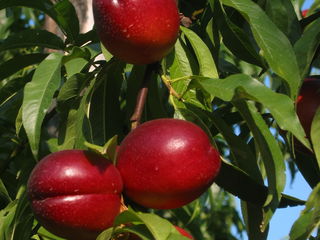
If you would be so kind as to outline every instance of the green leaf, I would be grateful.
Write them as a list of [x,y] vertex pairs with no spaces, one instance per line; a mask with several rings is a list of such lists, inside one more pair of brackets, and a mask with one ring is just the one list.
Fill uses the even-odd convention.
[[49,54],[35,53],[34,54],[18,55],[5,62],[0,65],[0,81],[27,67],[38,63],[44,60],[48,55]]
[[58,1],[55,5],[49,0],[34,0],[30,1],[20,0],[0,0],[0,9],[8,8],[17,6],[21,6],[28,7],[40,10],[47,14],[53,19],[54,19],[61,29],[66,35],[70,40],[74,41],[78,37],[79,33],[79,23],[76,12],[72,4],[67,0],[62,0]]
[[22,108],[22,113],[23,125],[26,131],[29,141],[32,152],[36,160],[38,156],[38,151],[40,139],[40,135],[42,123],[45,115],[52,102],[53,95],[58,88],[60,84],[61,80],[61,65],[62,55],[58,53],[53,53],[48,56],[38,67],[35,72],[31,82],[26,85],[24,91],[24,96]]
[[86,64],[90,61],[91,55],[90,51],[86,48],[73,47],[72,51],[68,55],[64,56],[62,62],[66,69],[67,75],[70,77],[75,74],[80,72]]
[[[220,31],[223,38],[222,39],[223,42],[230,51],[238,58],[261,67],[264,68],[266,67],[260,56],[257,51],[252,44],[247,32],[242,29],[231,21],[231,20],[226,13],[222,14],[221,12],[221,19],[218,20],[221,21]],[[219,9],[221,8],[219,5]]]
[[[174,79],[186,76],[189,76],[197,74],[199,72],[198,67],[196,61],[190,52],[184,40],[180,37],[176,43],[175,45],[175,49],[174,54],[170,57],[172,57],[172,63],[169,68],[171,78]],[[172,84],[172,85],[177,92],[181,94],[182,94],[186,91],[187,91],[190,81],[177,81],[173,83]]]
[[31,73],[22,77],[12,79],[0,88],[0,106],[9,99],[13,96],[19,91],[30,81],[31,81],[33,72],[31,72]]
[[279,125],[281,129],[290,131],[306,146],[311,147],[306,139],[304,131],[295,112],[293,101],[285,95],[274,92],[258,81],[244,74],[235,74],[223,79],[212,79],[200,77],[194,77],[204,90],[211,94],[225,101],[231,101],[235,96],[236,91],[241,92],[240,98],[257,101],[264,105],[271,113]]
[[[82,149],[84,147],[83,124],[87,109],[88,103],[87,99],[91,92],[95,82],[94,73],[85,74],[83,73],[78,73],[69,78],[63,85],[61,89],[57,98],[58,104],[58,110],[61,114],[61,118],[62,120],[59,129],[59,134],[58,139],[59,149],[61,150],[74,148],[74,147]],[[87,87],[91,80],[93,82]]]
[[199,71],[200,69],[199,75],[213,78],[218,77],[218,74],[216,66],[210,51],[208,47],[207,46],[196,33],[189,29],[184,27],[180,27],[181,31],[185,34],[186,38],[190,41],[192,47],[196,55],[198,63],[199,63]]
[[300,172],[303,176],[310,186],[312,188],[313,188],[318,184],[320,177],[320,173],[317,160],[315,155],[311,151],[307,150],[302,146],[297,145],[300,143],[297,143],[295,147],[295,158],[293,159],[295,164],[298,168]]
[[295,43],[294,48],[297,58],[301,75],[304,76],[309,73],[310,66],[318,48],[320,43],[320,19],[317,19],[317,20],[307,26],[307,27],[304,31],[300,39]]
[[313,230],[320,227],[320,182],[313,190],[310,195],[307,201],[305,209],[302,211],[299,217],[295,222],[292,227],[289,236],[290,234],[290,240],[304,240],[308,238],[311,234]]
[[45,30],[33,29],[28,29],[30,30],[25,30],[14,34],[10,36],[0,43],[0,52],[2,51],[19,48],[41,47],[53,49],[63,50],[65,46],[61,38],[54,34]]
[[292,43],[294,43],[300,38],[301,34],[301,29],[296,13],[292,4],[293,4],[291,0],[268,0],[270,1],[266,1],[266,5],[265,9],[266,13],[269,17],[277,26],[282,32],[286,34],[286,35]]
[[116,154],[118,143],[118,138],[116,134],[115,136],[111,138],[102,146],[97,145],[87,142],[85,142],[85,144],[88,148],[89,149],[99,154],[112,161],[115,166],[116,164]]
[[10,233],[8,233],[8,231],[10,228],[10,226],[14,219],[14,217],[18,202],[17,199],[6,206],[6,208],[2,209],[0,212],[0,239],[6,240],[10,240],[11,238]]
[[122,224],[135,222],[139,222],[144,224],[148,229],[151,233],[155,240],[161,240],[172,239],[172,240],[176,239],[187,240],[188,238],[177,235],[178,232],[170,222],[154,214],[146,213],[138,213],[131,210],[128,210],[121,213],[121,214],[117,216],[114,222],[114,226],[118,226]]
[[94,75],[89,74],[79,73],[74,75],[67,79],[67,80],[62,86],[58,95],[57,100],[58,104],[58,108],[60,111],[64,111],[64,109],[69,108],[76,104],[76,99],[80,97],[81,91],[83,91],[86,86],[90,80],[93,76]]
[[86,92],[84,94],[82,98],[78,109],[77,110],[77,115],[75,121],[75,126],[74,131],[75,129],[75,134],[73,134],[74,140],[75,138],[75,143],[74,147],[77,149],[82,149],[86,148],[85,145],[85,141],[89,142],[93,142],[92,133],[92,131],[88,117],[89,115],[89,109],[94,87],[96,83],[96,78],[91,81],[89,86],[86,88]]
[[3,202],[7,203],[7,204],[11,202],[12,201],[6,188],[4,184],[0,178],[0,200],[1,206]]
[[247,231],[248,237],[248,239],[256,239],[263,240],[267,239],[268,233],[268,229],[261,231],[261,222],[263,222],[263,212],[262,208],[256,205],[249,203],[250,202],[241,201],[241,209],[242,213],[245,223]]
[[317,112],[316,112],[312,121],[311,129],[310,134],[311,132],[311,139],[316,157],[318,165],[317,168],[317,169],[320,174],[320,108],[318,108]]
[[147,119],[167,118],[169,115],[165,101],[162,100],[166,98],[166,91],[161,85],[160,80],[156,77],[158,76],[154,74],[150,80],[150,82],[148,90],[148,94],[146,103],[147,107]]
[[179,37],[175,45],[172,58],[172,63],[169,68],[170,70],[170,76],[174,78],[194,75],[199,71],[198,68],[196,61],[190,52],[183,38]]
[[123,126],[124,120],[124,114],[122,113],[119,99],[120,97],[121,89],[124,78],[125,63],[116,61],[109,64],[98,74],[97,79],[97,83],[94,89],[90,104],[89,120],[92,127],[93,141],[92,143],[99,145],[104,145],[107,141],[107,140],[115,135],[122,135]]
[[239,136],[235,135],[232,127],[226,124],[226,122],[219,116],[222,113],[218,112],[212,116],[212,121],[216,127],[223,136],[226,141],[230,147],[231,153],[234,155],[235,165],[241,169],[249,175],[253,179],[258,183],[263,184],[262,176],[259,169],[258,162],[255,155],[253,154],[252,150],[246,142]]
[[69,42],[74,42],[78,38],[80,30],[79,22],[76,11],[72,4],[69,0],[59,0],[54,6],[54,11],[52,15],[57,23],[61,28],[62,30],[66,35]]
[[110,228],[105,230],[101,233],[100,233],[96,240],[107,240],[111,239],[111,238],[113,234],[113,228]]
[[[220,171],[218,175],[215,180],[215,183],[227,191],[235,196],[239,197],[241,200],[249,202],[262,207],[265,202],[267,198],[268,192],[268,188],[265,186],[260,184],[247,175],[246,173],[239,168],[229,163],[222,159]],[[299,199],[294,198],[284,194],[283,193],[279,207],[283,207],[303,205],[306,203]]]
[[9,233],[10,231],[10,239],[15,240],[28,239],[31,233],[34,217],[30,207],[29,204],[26,192],[24,187],[22,196],[19,199],[14,218],[8,230]]
[[233,102],[245,120],[249,127],[253,135],[256,144],[261,154],[262,158],[266,171],[268,183],[268,196],[264,206],[264,212],[263,221],[261,224],[261,230],[264,231],[268,225],[271,218],[280,203],[281,193],[284,189],[285,185],[285,165],[283,160],[283,156],[279,145],[274,137],[271,133],[269,128],[252,102],[236,101],[238,102]]
[[291,44],[288,39],[275,25],[260,7],[252,1],[248,0],[237,1],[235,0],[222,0],[222,3],[226,5],[234,8],[240,12],[246,19],[249,23],[255,38],[259,46],[263,52],[263,55],[266,59],[272,70],[281,77],[288,83],[290,90],[290,94],[293,99],[295,99],[297,95],[301,80],[300,74],[295,54]]

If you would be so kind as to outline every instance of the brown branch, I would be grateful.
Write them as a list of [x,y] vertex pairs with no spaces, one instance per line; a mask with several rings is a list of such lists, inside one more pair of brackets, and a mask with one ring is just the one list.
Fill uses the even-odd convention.
[[130,119],[131,123],[131,130],[135,129],[140,123],[141,118],[146,100],[148,92],[148,84],[154,71],[158,68],[159,64],[157,61],[156,63],[150,64],[147,65],[147,68],[145,73],[144,78],[142,82],[141,87],[138,93],[136,103],[135,109]]

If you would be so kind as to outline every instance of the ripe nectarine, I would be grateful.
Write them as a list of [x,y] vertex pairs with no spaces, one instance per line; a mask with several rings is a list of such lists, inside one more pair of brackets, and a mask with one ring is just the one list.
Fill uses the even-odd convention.
[[49,231],[59,236],[75,240],[94,240],[101,231],[112,226],[114,218],[117,216],[120,210],[120,195],[123,187],[121,177],[117,169],[108,160],[97,154],[92,152],[79,150],[65,150],[50,154],[40,161],[33,170],[30,176],[27,187],[29,197],[34,214],[39,223]]
[[125,194],[133,201],[143,206],[158,209],[165,209],[178,208],[194,200],[202,194],[213,182],[220,168],[221,160],[218,152],[211,144],[210,140],[204,131],[196,125],[187,121],[175,119],[160,119],[147,122],[139,126],[128,134],[121,144],[119,150],[117,157],[117,166],[123,178]]
[[99,36],[102,43],[110,53],[119,59],[132,64],[147,64],[155,62],[159,60],[169,53],[175,43],[178,36],[180,20],[176,0],[159,0],[155,1],[145,0],[93,0],[93,9],[95,24]]

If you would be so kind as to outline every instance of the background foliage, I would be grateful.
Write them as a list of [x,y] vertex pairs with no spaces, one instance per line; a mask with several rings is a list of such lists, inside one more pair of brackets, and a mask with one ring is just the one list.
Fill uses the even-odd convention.
[[[139,230],[132,228],[125,231],[137,231],[145,239],[150,239],[150,232],[156,240],[167,239],[162,233],[171,226],[164,218],[189,230],[196,239],[240,239],[244,230],[254,240],[267,239],[269,221],[278,208],[305,204],[305,209],[292,227],[289,239],[319,239],[310,233],[320,225],[320,159],[311,154],[295,151],[294,138],[307,148],[311,147],[295,112],[295,102],[303,79],[309,75],[312,68],[319,68],[320,18],[320,1],[316,1],[303,19],[300,10],[304,0],[188,0],[180,0],[179,10],[193,21],[190,27],[181,27],[181,34],[173,50],[161,63],[161,69],[150,78],[149,92],[143,115],[143,121],[165,117],[185,119],[196,123],[204,129],[222,154],[223,164],[215,185],[196,201],[182,208],[168,211],[151,211],[129,203],[132,209],[118,218],[116,224],[120,224],[130,218],[142,223],[146,227]],[[46,0],[0,0],[0,208],[0,239],[8,240],[35,239],[60,239],[44,230],[34,218],[26,197],[26,183],[31,170],[41,158],[51,152],[70,148],[87,149],[85,142],[102,146],[111,138],[117,134],[119,143],[130,130],[130,118],[134,110],[136,97],[147,66],[133,66],[113,58],[101,46],[94,30],[80,34],[79,21],[74,6],[67,0],[52,1]],[[292,176],[299,170],[313,190],[307,202],[283,194],[286,179],[285,168],[290,168]],[[50,16],[61,29],[63,36],[47,31],[43,27],[46,16]],[[242,219],[234,205],[234,196],[241,198]],[[320,141],[320,137],[316,129],[311,138],[314,146]],[[108,229],[98,239],[108,239],[111,233]],[[102,52],[107,60],[103,61],[96,58]],[[168,86],[180,96],[169,94]],[[318,156],[320,149],[314,149]]]

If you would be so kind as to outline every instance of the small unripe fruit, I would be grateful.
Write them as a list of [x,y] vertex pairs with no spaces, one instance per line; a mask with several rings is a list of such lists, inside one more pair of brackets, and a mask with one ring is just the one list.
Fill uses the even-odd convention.
[[129,63],[136,64],[147,64],[155,62],[161,59],[170,52],[178,37],[180,20],[176,0],[93,0],[93,9],[95,24],[100,40],[107,50],[117,58]]
[[194,200],[202,194],[213,182],[220,168],[221,160],[218,152],[211,144],[209,139],[205,132],[199,127],[191,122],[175,119],[159,119],[144,123],[128,134],[121,144],[117,158],[117,166],[120,172],[124,182],[124,189],[125,193],[130,199],[139,204],[146,207],[158,209],[168,209],[180,207]]
[[117,169],[108,160],[97,154],[92,152],[79,150],[65,150],[50,154],[40,161],[33,170],[30,176],[27,187],[29,197],[34,214],[39,223],[49,231],[61,237],[74,240],[94,240],[102,230],[112,226],[114,219],[119,213],[121,204],[120,197],[123,185],[121,177]]

